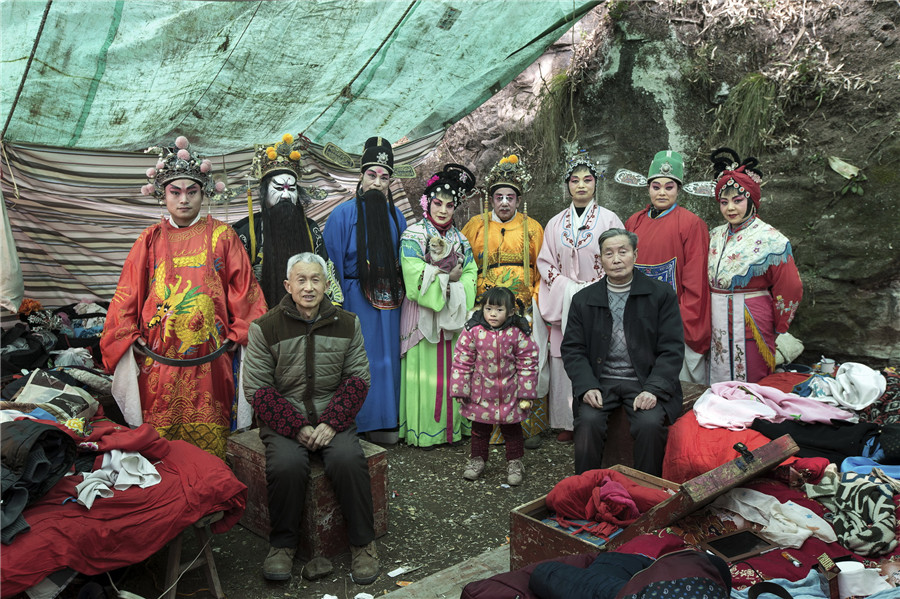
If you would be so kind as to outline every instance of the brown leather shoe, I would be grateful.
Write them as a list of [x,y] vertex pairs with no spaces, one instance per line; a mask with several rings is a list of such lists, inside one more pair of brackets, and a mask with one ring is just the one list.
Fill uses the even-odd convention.
[[291,579],[291,571],[296,550],[293,548],[283,548],[271,547],[263,565],[263,574],[266,579],[272,581],[284,581]]
[[567,444],[573,443],[574,439],[574,432],[572,431],[564,430],[559,433],[556,440],[560,443]]
[[377,553],[376,543],[374,540],[365,546],[351,546],[352,563],[351,564],[351,578],[357,585],[367,585],[372,583],[378,578],[379,564]]

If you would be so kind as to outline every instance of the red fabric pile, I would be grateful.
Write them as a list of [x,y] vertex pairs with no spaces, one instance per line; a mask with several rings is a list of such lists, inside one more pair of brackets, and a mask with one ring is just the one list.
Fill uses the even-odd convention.
[[[642,514],[659,503],[669,498],[670,494],[662,490],[645,487],[633,481],[626,476],[614,470],[598,469],[564,479],[557,484],[546,497],[547,508],[557,513],[555,519],[561,526],[575,526],[579,528],[574,533],[585,531],[602,538],[607,538],[616,531],[632,523]],[[580,525],[574,524],[570,520],[590,520],[588,524]]]

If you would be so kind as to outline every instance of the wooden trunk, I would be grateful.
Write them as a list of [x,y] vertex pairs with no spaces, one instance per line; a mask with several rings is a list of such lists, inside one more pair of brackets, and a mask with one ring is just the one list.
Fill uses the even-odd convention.
[[546,495],[513,509],[510,514],[510,569],[515,570],[536,562],[561,556],[615,549],[627,541],[643,534],[654,532],[707,505],[720,495],[770,470],[800,450],[789,435],[785,435],[757,449],[679,485],[621,465],[611,467],[646,487],[671,489],[677,492],[670,498],[649,510],[636,521],[606,542],[598,538],[596,544],[574,536],[541,521],[550,514],[546,506]]
[[[510,569],[515,570],[535,562],[567,555],[602,551],[602,547],[597,545],[605,541],[586,534],[593,542],[570,534],[543,522],[551,514],[546,506],[546,495],[539,498],[515,508],[510,512]],[[616,465],[609,469],[620,472],[630,479],[648,488],[678,490],[679,486],[675,483],[638,471],[626,466]]]
[[799,447],[789,435],[784,435],[751,452],[745,448],[745,454],[682,484],[681,489],[676,495],[652,508],[608,543],[604,548],[611,550],[632,539],[643,534],[660,529],[706,506],[719,496],[736,487],[770,470],[799,451]]
[[[301,541],[297,552],[303,559],[318,556],[330,557],[348,552],[349,548],[345,521],[330,481],[325,475],[324,468],[320,455],[312,454],[310,478],[307,488],[301,530]],[[253,533],[267,539],[270,530],[265,469],[265,448],[256,429],[230,436],[228,441],[226,460],[239,480],[248,486],[247,506],[240,523]],[[387,490],[388,471],[386,450],[364,440],[359,440],[367,460],[371,483],[374,512],[375,533],[378,538],[386,533],[388,523]]]

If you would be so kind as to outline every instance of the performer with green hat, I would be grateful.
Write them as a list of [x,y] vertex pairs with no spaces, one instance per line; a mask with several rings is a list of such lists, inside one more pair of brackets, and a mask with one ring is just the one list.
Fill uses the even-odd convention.
[[708,379],[706,357],[709,348],[711,332],[709,289],[707,279],[707,249],[710,241],[707,224],[693,213],[677,204],[678,194],[684,182],[684,166],[681,154],[671,150],[657,152],[654,157],[645,180],[636,173],[618,171],[615,181],[631,185],[647,185],[651,202],[646,208],[634,214],[626,221],[625,228],[638,235],[638,255],[641,263],[634,266],[647,275],[670,284],[676,291],[684,327],[685,347],[684,365],[680,375],[681,380],[706,384]]

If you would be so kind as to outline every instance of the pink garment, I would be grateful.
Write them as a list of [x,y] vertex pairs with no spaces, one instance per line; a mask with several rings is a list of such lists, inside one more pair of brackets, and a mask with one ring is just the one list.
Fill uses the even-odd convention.
[[611,523],[623,527],[633,522],[641,515],[634,500],[622,485],[610,479],[606,479],[601,482],[599,487],[594,488],[592,492],[592,501],[587,507],[586,519]]
[[611,228],[624,228],[622,221],[611,211],[592,202],[585,208],[580,225],[571,205],[551,219],[545,228],[543,242],[537,261],[537,268],[541,276],[541,284],[539,290],[539,305],[542,318],[551,325],[550,346],[551,357],[559,357],[562,332],[563,303],[568,286],[599,281],[604,275],[600,260],[598,240],[601,234]]
[[807,398],[791,393],[787,393],[771,387],[737,381],[731,381],[722,383],[716,383],[696,401],[693,409],[699,424],[707,428],[727,428],[731,430],[744,430],[750,426],[754,418],[759,418],[776,423],[790,420],[814,423],[830,424],[832,419],[846,420],[854,422],[858,419],[854,413],[826,404],[814,398]]
[[462,330],[454,351],[449,396],[469,399],[461,407],[460,412],[462,416],[476,422],[495,424],[510,424],[526,420],[530,412],[519,407],[519,399],[537,399],[538,349],[531,337],[514,325],[501,330],[491,330],[480,324]]

